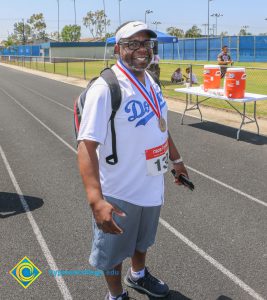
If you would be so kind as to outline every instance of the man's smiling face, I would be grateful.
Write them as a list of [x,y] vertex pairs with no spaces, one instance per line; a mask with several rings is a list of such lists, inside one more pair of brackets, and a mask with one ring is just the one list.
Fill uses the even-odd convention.
[[132,70],[133,71],[141,72],[145,70],[148,66],[152,59],[153,53],[153,49],[145,47],[145,45],[141,44],[140,48],[135,50],[131,50],[126,42],[141,41],[139,42],[149,41],[150,37],[148,33],[144,31],[145,32],[141,32],[137,33],[129,38],[121,40],[119,46],[119,54],[121,59],[128,69]]

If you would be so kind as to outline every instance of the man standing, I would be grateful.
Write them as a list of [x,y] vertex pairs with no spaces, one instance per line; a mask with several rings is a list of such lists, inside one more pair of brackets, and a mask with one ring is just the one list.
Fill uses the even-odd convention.
[[226,73],[227,67],[230,63],[231,66],[233,63],[231,57],[228,52],[228,48],[227,46],[223,46],[222,48],[222,52],[218,55],[217,60],[219,65],[221,65],[221,78],[225,78],[224,77]]
[[[132,265],[124,279],[125,284],[135,289],[156,297],[164,297],[170,292],[167,285],[150,274],[145,263],[147,250],[154,242],[164,195],[164,180],[163,175],[167,170],[169,157],[172,162],[177,174],[184,174],[188,176],[181,157],[176,148],[167,127],[167,106],[159,87],[145,70],[151,61],[156,33],[148,29],[147,25],[141,22],[128,22],[119,27],[116,33],[116,39],[115,52],[119,58],[116,64],[112,68],[119,81],[122,97],[121,105],[115,117],[115,121],[118,163],[112,166],[106,162],[106,157],[110,154],[112,147],[112,135],[109,122],[111,111],[111,99],[109,87],[101,76],[88,90],[78,137],[78,163],[89,203],[93,213],[93,243],[89,263],[104,272],[109,291],[104,300],[125,300],[130,299],[127,292],[123,290],[121,279],[122,263],[127,257],[131,257]],[[181,184],[177,178],[174,183]]]
[[160,68],[159,64],[160,58],[158,52],[158,41],[155,41],[155,44],[153,48],[153,54],[154,54],[152,58],[151,62],[148,67],[147,69],[154,73],[156,77],[160,80]]

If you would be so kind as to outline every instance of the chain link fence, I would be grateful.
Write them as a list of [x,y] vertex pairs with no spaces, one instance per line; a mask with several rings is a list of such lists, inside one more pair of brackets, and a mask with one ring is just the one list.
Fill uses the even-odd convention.
[[[52,73],[89,80],[99,75],[102,69],[115,63],[115,60],[78,59],[76,58],[46,58],[38,56],[0,56],[0,60],[2,63],[6,63],[28,68],[35,69],[40,71]],[[203,72],[204,64],[188,63],[176,61],[168,62],[161,61],[160,66],[160,79],[162,83],[163,94],[167,97],[177,100],[185,100],[185,96],[182,95],[175,92],[175,88],[185,87],[187,73],[185,68],[189,68],[196,77],[198,82],[199,83],[191,85],[196,86],[203,84]],[[248,92],[260,94],[267,94],[267,68],[253,67],[246,67],[244,62],[247,77],[246,82],[246,91]],[[211,99],[204,103],[212,107],[229,109],[228,105],[223,101]],[[258,115],[260,116],[267,117],[267,101],[259,101],[257,105]],[[184,79],[182,82],[176,82],[172,80],[172,75],[177,68],[180,68]],[[252,104],[248,104],[248,112],[252,111]],[[223,87],[223,79],[221,82],[221,87]],[[193,96],[191,101],[194,101]],[[241,63],[237,66],[240,67]]]
[[64,75],[68,77],[74,77],[83,79],[88,80],[94,77],[99,76],[100,72],[108,65],[109,61],[107,60],[75,58],[59,58],[55,57],[51,58],[50,57],[30,56],[0,56],[0,62],[15,65],[23,67],[37,70],[45,72],[57,74]]

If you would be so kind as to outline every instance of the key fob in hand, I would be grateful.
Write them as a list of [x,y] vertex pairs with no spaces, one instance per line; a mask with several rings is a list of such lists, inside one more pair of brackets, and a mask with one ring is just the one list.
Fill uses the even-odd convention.
[[[181,183],[185,186],[189,188],[189,189],[193,191],[195,187],[194,188],[194,184],[188,179],[190,178],[188,178],[182,174],[180,174],[178,178]],[[173,168],[171,171],[174,177],[177,178],[176,173],[176,172]]]

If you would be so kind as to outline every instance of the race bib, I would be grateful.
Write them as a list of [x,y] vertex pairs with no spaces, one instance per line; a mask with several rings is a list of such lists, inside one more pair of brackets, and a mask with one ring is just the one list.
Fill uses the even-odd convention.
[[154,148],[149,149],[145,151],[147,168],[147,175],[151,176],[155,176],[163,174],[168,171],[168,167],[169,151],[168,141],[167,141],[162,145],[158,146]]

